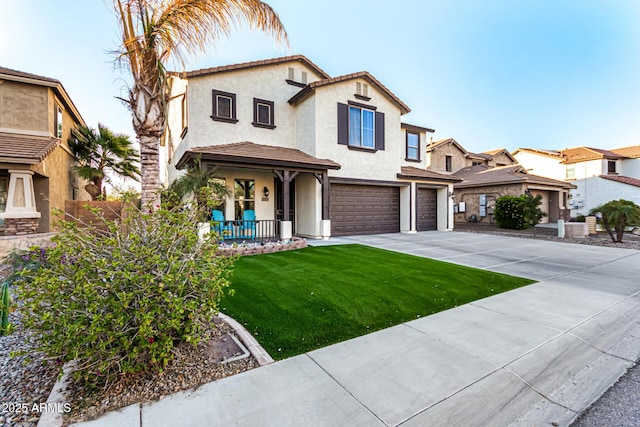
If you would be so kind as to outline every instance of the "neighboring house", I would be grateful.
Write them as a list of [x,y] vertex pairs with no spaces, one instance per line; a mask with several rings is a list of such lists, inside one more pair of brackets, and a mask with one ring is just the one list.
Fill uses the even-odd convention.
[[426,153],[427,157],[427,169],[446,174],[452,174],[456,171],[469,166],[483,165],[491,167],[501,166],[505,166],[517,163],[516,159],[505,149],[500,149],[477,153],[468,152],[462,145],[452,138],[448,138],[432,142],[427,145]]
[[258,220],[273,221],[281,225],[280,232],[285,237],[294,234],[315,238],[341,235],[452,229],[453,222],[452,184],[459,179],[448,175],[427,171],[425,152],[428,134],[434,133],[433,129],[400,122],[410,108],[372,75],[364,71],[333,78],[301,54],[285,57],[172,74],[168,130],[162,142],[165,148],[162,153],[167,164],[166,183],[176,179],[180,170],[200,156],[204,165],[214,168],[231,193],[223,208],[226,220],[241,219],[245,210],[254,210]]
[[448,138],[430,143],[427,148],[428,170],[445,174],[449,173],[463,180],[454,184],[455,194],[455,222],[477,222],[492,223],[496,199],[506,195],[519,196],[528,192],[534,196],[538,194],[542,196],[541,208],[547,215],[541,222],[554,222],[565,217],[569,190],[573,186],[564,182],[530,174],[517,164],[517,160],[505,149],[499,149],[478,153],[468,152],[462,145],[452,138]]
[[576,187],[569,183],[527,173],[523,166],[517,165],[490,167],[484,165],[470,166],[455,172],[455,175],[463,179],[463,181],[455,184],[455,195],[456,207],[455,222],[478,221],[492,223],[496,200],[504,195],[517,196],[524,194],[538,195],[542,196],[541,210],[548,215],[541,219],[541,223],[556,222],[560,219],[565,219],[569,216],[566,208],[568,200],[569,190]]
[[71,171],[75,160],[67,145],[71,129],[78,125],[84,125],[84,121],[61,84],[58,80],[0,67],[0,217],[5,235],[26,234],[50,231],[53,218],[50,213],[53,208],[64,210],[66,200],[89,197]]
[[640,146],[634,146],[617,149],[607,150],[585,147],[580,147],[556,151],[550,151],[522,148],[515,151],[514,156],[527,169],[548,177],[560,177],[576,186],[571,192],[571,199],[569,203],[572,217],[579,215],[587,215],[591,209],[609,201],[619,199],[628,199],[640,205],[640,189],[638,185],[640,181]]

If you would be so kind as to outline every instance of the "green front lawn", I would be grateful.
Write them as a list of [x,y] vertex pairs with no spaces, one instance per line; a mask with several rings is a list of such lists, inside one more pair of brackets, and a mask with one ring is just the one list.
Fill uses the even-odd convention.
[[222,311],[243,324],[275,359],[282,359],[441,311],[479,299],[532,283],[530,280],[359,245],[342,245],[338,246],[312,247],[299,250],[239,258],[234,268],[232,283],[236,295],[225,297],[220,306]]

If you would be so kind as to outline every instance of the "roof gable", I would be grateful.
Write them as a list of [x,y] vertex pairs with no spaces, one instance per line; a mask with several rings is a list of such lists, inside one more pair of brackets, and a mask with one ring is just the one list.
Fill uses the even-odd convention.
[[392,102],[397,105],[402,112],[402,114],[406,114],[410,112],[410,108],[378,80],[366,71],[362,71],[331,78],[327,78],[309,83],[309,84],[287,101],[292,105],[294,105],[308,97],[312,93],[319,88],[355,79],[361,78],[367,81],[374,86],[385,96]]
[[454,139],[451,138],[444,139],[432,142],[426,146],[426,152],[431,152],[448,145],[453,145],[461,152],[466,156],[473,154],[468,152],[465,148]]

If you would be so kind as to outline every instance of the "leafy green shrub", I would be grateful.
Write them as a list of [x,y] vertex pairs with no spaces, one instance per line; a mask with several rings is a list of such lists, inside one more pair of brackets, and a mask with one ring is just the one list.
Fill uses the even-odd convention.
[[[631,201],[621,199],[608,202],[591,210],[589,215],[597,215],[601,223],[609,235],[613,242],[622,242],[624,231],[627,226],[636,225],[640,225],[640,207]],[[614,237],[613,229],[616,233]]]
[[575,221],[578,222],[582,222],[582,223],[586,222],[586,216],[581,214],[580,214],[576,216]]
[[495,213],[495,219],[499,227],[504,228],[522,230],[534,225],[538,223],[542,217],[547,215],[539,207],[543,198],[539,195],[534,197],[529,195],[522,195],[518,197],[512,196],[504,196],[499,198],[496,202]]
[[23,301],[24,324],[36,333],[38,349],[59,361],[76,360],[76,376],[84,379],[89,384],[99,384],[114,378],[118,374],[151,370],[160,372],[172,357],[172,349],[180,342],[198,343],[208,329],[213,327],[213,316],[217,313],[219,302],[229,282],[230,267],[235,259],[216,256],[217,245],[210,239],[199,241],[196,232],[196,212],[192,210],[164,209],[142,211],[131,207],[122,223],[107,221],[96,208],[93,213],[103,222],[96,227],[79,228],[75,223],[61,222],[59,234],[53,238],[54,246],[38,252],[30,252],[30,257],[42,256],[42,267],[32,271],[24,270],[22,279],[17,281],[18,295]]

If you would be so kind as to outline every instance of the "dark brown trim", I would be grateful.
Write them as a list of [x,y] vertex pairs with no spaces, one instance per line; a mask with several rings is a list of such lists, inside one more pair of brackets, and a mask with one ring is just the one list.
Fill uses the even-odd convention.
[[367,101],[367,102],[371,100],[371,97],[369,97],[362,95],[358,94],[354,94],[354,96],[355,98],[360,100]]
[[417,159],[404,158],[406,162],[421,163],[421,160]]
[[[236,123],[238,122],[236,114],[236,94],[213,89],[212,92],[212,114],[210,117],[215,121],[219,121],[229,123]],[[220,116],[218,113],[218,108],[217,97],[219,96],[227,97],[231,99],[231,103],[230,108],[231,117]]]
[[396,176],[400,179],[406,179],[414,181],[442,181],[454,184],[463,180],[459,178],[455,179],[453,177],[449,178],[445,177],[440,178],[438,177],[424,177],[408,175],[404,175],[400,173],[399,172]]
[[[272,101],[257,98],[253,98],[253,120],[252,124],[254,127],[258,127],[270,129],[275,129],[274,114],[274,102]],[[270,123],[258,122],[258,105],[260,104],[265,105],[269,107],[269,117]]]
[[360,146],[348,145],[348,149],[350,150],[367,152],[374,153],[378,151],[377,149],[373,148],[362,147]]
[[404,129],[408,129],[406,130],[417,132],[433,133],[436,131],[433,129],[419,126],[406,123],[401,123],[401,128]]
[[307,86],[307,84],[303,83],[288,79],[285,80],[287,84],[295,86],[301,88],[303,88]]
[[[412,203],[414,191],[413,190],[414,186],[410,185],[409,188],[410,192],[409,197],[409,214],[410,212],[409,219],[410,217],[409,231],[413,231],[414,230],[413,225],[413,215],[415,212],[416,220],[417,223],[417,215],[418,215],[417,211],[413,212],[413,203]],[[416,193],[416,198],[417,196],[417,191]]]
[[375,111],[378,109],[376,108],[378,107],[360,103],[354,101],[348,100],[348,105],[350,105],[356,107],[362,108]]
[[[411,162],[421,162],[421,150],[420,137],[420,133],[414,131],[408,130],[406,130],[405,135],[405,160]],[[417,136],[418,140],[417,153],[418,158],[410,158],[409,155],[409,135],[413,135]]]
[[185,127],[182,131],[180,135],[181,140],[182,139],[187,135],[188,131],[188,127]]
[[329,169],[339,170],[341,166],[332,166],[328,165],[304,163],[293,161],[287,161],[271,159],[261,159],[257,158],[249,159],[242,157],[207,153],[197,152],[186,152],[176,165],[176,168],[180,169],[190,163],[199,155],[202,161],[206,161],[214,163],[219,166],[228,167],[263,169],[282,169],[286,168],[303,172],[308,172],[312,173],[320,171],[325,171]]
[[373,180],[352,178],[330,177],[329,180],[330,184],[356,184],[361,185],[384,186],[401,187],[405,187],[411,184],[410,182],[393,181]]

